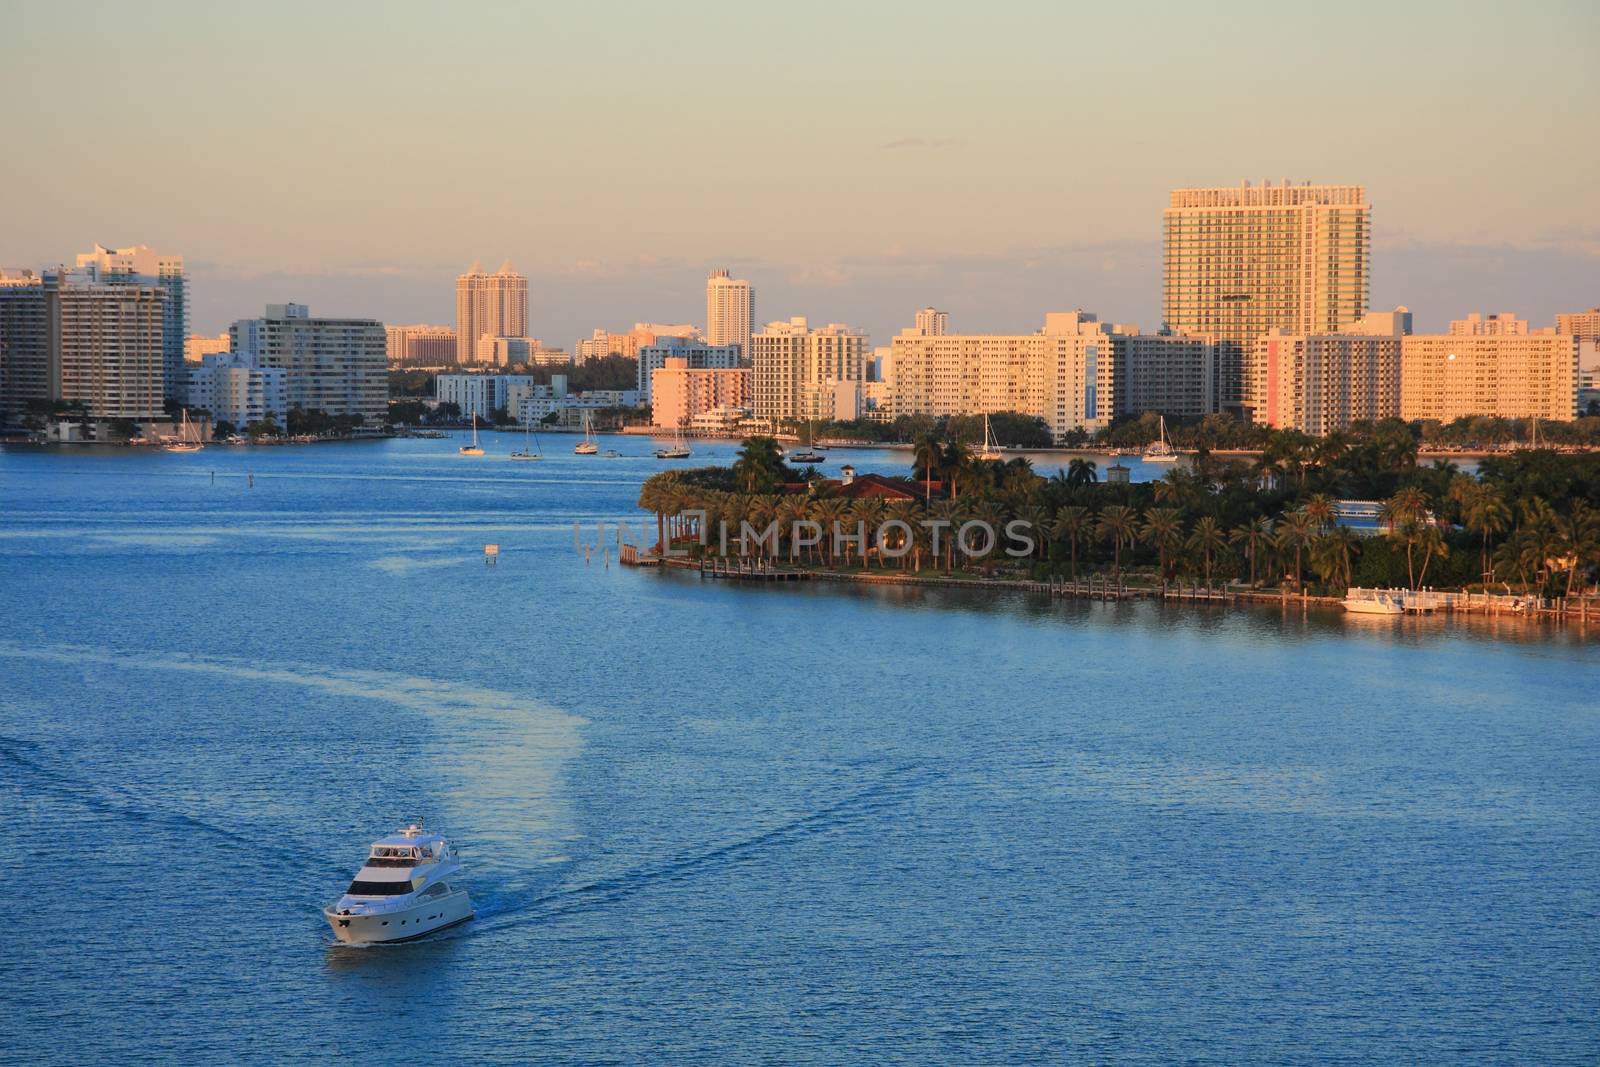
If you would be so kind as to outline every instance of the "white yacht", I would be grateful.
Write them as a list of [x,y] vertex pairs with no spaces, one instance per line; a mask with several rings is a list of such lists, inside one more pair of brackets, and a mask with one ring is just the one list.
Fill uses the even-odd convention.
[[472,436],[470,446],[461,446],[458,450],[459,454],[465,456],[482,456],[485,454],[483,449],[479,445],[476,424],[475,412],[472,417]]
[[1148,445],[1143,454],[1143,461],[1151,463],[1176,462],[1178,455],[1166,438],[1164,415],[1160,417],[1158,439]]
[[999,461],[1003,459],[1003,452],[991,427],[988,413],[984,413],[984,441],[982,447],[973,453],[973,458],[985,461]]
[[574,453],[581,455],[594,455],[599,453],[598,442],[593,431],[588,411],[583,411],[582,422],[584,434],[584,439],[574,447]]
[[349,943],[390,943],[414,940],[473,919],[474,911],[467,891],[460,881],[463,870],[457,853],[440,834],[425,832],[420,824],[411,824],[396,834],[373,842],[369,855],[345,894],[323,911],[337,939]]
[[1343,602],[1343,606],[1346,612],[1358,614],[1368,614],[1394,616],[1403,614],[1405,609],[1403,596],[1392,596],[1382,593],[1375,593],[1365,596],[1357,596],[1347,595]]
[[198,428],[191,424],[187,418],[187,408],[182,410],[182,421],[178,438],[168,442],[163,446],[165,451],[183,453],[200,452],[203,446],[199,438]]

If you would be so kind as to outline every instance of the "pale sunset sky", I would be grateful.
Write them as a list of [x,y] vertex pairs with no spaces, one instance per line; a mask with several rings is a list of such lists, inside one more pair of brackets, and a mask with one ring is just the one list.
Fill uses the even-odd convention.
[[1032,332],[1046,311],[1079,307],[1151,329],[1160,324],[1160,217],[1171,187],[1308,180],[1364,184],[1374,208],[1374,307],[1411,306],[1424,329],[1471,311],[1512,311],[1549,325],[1555,312],[1600,305],[1600,4],[1590,2],[1112,3],[473,3],[4,3],[0,55],[11,99],[1,118],[6,206],[0,213],[0,265],[35,267],[67,261],[97,241],[185,255],[193,278],[193,327],[211,333],[271,302],[304,301],[320,313],[379,317],[391,323],[453,322],[453,278],[476,258],[491,270],[508,257],[530,277],[530,331],[554,346],[638,320],[703,322],[705,272],[724,266],[757,285],[760,321],[799,315],[867,328],[881,345],[925,303],[948,310],[955,330]]

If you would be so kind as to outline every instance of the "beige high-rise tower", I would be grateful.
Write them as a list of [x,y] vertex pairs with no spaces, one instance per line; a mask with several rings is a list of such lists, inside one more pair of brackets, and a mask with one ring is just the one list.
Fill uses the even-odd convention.
[[727,270],[716,270],[709,275],[706,289],[707,305],[705,340],[710,345],[736,344],[742,358],[750,358],[750,338],[755,315],[755,291],[747,280],[731,279]]
[[1237,410],[1243,405],[1247,362],[1259,337],[1276,329],[1299,335],[1335,332],[1365,315],[1368,302],[1371,207],[1361,186],[1292,184],[1173,190],[1164,215],[1164,263],[1163,312],[1166,325],[1176,332],[1216,336],[1218,343],[1216,395],[1219,408]]
[[528,334],[528,284],[525,276],[517,272],[509,259],[493,274],[485,274],[477,260],[457,281],[456,358],[461,365],[476,362],[477,341],[483,336],[523,338]]

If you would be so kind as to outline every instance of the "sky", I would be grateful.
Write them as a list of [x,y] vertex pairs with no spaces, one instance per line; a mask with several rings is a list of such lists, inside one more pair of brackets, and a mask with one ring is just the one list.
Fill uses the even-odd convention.
[[308,302],[315,313],[452,324],[454,278],[476,259],[492,270],[508,257],[530,278],[530,331],[552,346],[639,321],[703,323],[705,274],[722,266],[754,282],[760,321],[798,316],[866,328],[882,344],[928,303],[949,311],[953,330],[1032,332],[1048,310],[1088,309],[1111,321],[1160,325],[1161,214],[1170,188],[1284,180],[1364,184],[1374,209],[1373,307],[1411,306],[1422,330],[1474,311],[1511,311],[1547,325],[1556,313],[1600,304],[1600,4],[1559,0],[1351,3],[896,3],[427,3],[1,3],[0,62],[10,93],[0,117],[0,266],[40,266],[67,261],[94,244],[143,244],[187,258],[195,331],[214,332],[272,302]]

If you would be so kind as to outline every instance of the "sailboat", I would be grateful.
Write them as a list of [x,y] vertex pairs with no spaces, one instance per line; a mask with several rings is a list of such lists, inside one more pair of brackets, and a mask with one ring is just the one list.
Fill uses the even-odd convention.
[[524,461],[537,461],[542,459],[542,453],[537,450],[537,445],[531,437],[531,422],[525,422],[525,445],[523,450],[509,452],[509,459]]
[[681,459],[688,458],[693,454],[686,442],[681,426],[675,432],[674,442],[672,446],[667,448],[657,449],[654,454],[657,459]]
[[813,441],[814,436],[812,423],[808,419],[801,449],[785,458],[792,462],[802,464],[815,464],[824,462],[826,458],[815,451]]
[[1158,463],[1175,462],[1178,457],[1176,452],[1166,439],[1164,415],[1159,420],[1158,439],[1150,444],[1144,451],[1142,459],[1146,462]]
[[984,414],[984,442],[982,447],[973,454],[975,459],[988,461],[997,461],[1003,458],[1002,450],[992,430],[988,413]]
[[484,456],[484,450],[479,446],[476,425],[476,417],[474,412],[472,419],[472,443],[468,446],[461,446],[458,450],[459,454],[465,456]]
[[178,440],[168,442],[164,446],[165,451],[183,453],[199,452],[203,446],[199,438],[198,429],[191,425],[187,417],[187,408],[182,411],[182,418]]
[[598,453],[598,444],[591,425],[589,413],[585,411],[582,417],[582,421],[584,433],[584,439],[575,446],[574,453],[580,455],[593,455]]

